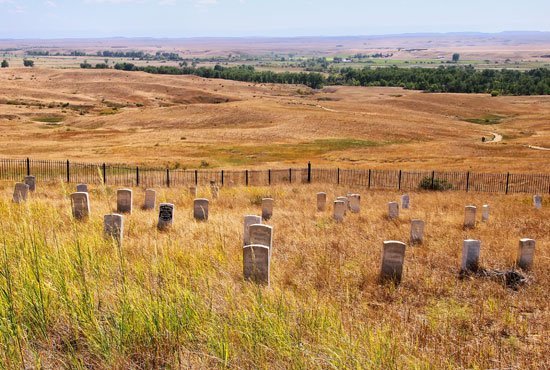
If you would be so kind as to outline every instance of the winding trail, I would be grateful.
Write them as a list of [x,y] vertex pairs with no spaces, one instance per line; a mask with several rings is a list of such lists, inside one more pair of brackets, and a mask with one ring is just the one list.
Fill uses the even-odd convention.
[[550,151],[550,148],[548,148],[537,146],[527,145],[528,148],[537,150]]

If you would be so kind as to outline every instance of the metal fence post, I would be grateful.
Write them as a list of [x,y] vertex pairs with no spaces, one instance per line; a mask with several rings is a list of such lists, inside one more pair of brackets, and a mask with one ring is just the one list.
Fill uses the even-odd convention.
[[106,184],[107,182],[106,166],[105,162],[104,164],[103,162],[103,183]]
[[198,186],[198,170],[195,170],[195,186]]
[[71,182],[70,181],[70,163],[68,159],[66,162],[66,175],[67,183]]
[[402,170],[399,170],[398,183],[398,190],[401,190],[402,173]]
[[30,176],[31,173],[30,168],[30,160],[28,157],[26,160],[27,174],[27,176]]
[[136,186],[139,186],[140,185],[140,181],[139,168],[140,167],[136,166]]
[[466,180],[466,192],[469,192],[469,188],[470,184],[469,186],[470,178],[470,173],[468,170]]
[[268,169],[268,185],[271,185],[271,169]]
[[509,190],[509,184],[510,174],[508,171],[506,179],[506,183],[505,194],[508,194]]
[[166,184],[169,189],[170,186],[170,171],[168,167],[166,170]]
[[337,183],[339,186],[340,182],[340,168],[337,168]]
[[248,186],[249,184],[249,171],[247,170],[245,170],[245,185]]
[[372,188],[371,187],[371,169],[369,169],[368,172],[368,189]]
[[308,162],[308,168],[307,179],[308,183],[311,183],[311,172],[312,168],[311,166],[311,162]]
[[224,186],[224,170],[221,170],[221,185]]
[[292,168],[289,168],[289,183],[292,183]]

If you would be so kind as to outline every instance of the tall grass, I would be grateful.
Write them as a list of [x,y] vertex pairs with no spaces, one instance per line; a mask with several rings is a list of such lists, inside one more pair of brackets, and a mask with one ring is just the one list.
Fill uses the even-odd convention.
[[[25,205],[11,204],[12,183],[0,183],[0,368],[38,367],[49,368],[362,368],[366,369],[487,368],[543,368],[550,365],[545,345],[549,322],[548,308],[550,221],[549,203],[540,212],[533,209],[530,195],[447,194],[411,193],[412,210],[403,210],[399,221],[386,220],[387,202],[399,198],[396,192],[368,192],[357,189],[311,186],[283,186],[269,189],[253,188],[223,188],[217,201],[212,199],[209,222],[194,222],[192,215],[192,199],[185,189],[160,189],[157,201],[172,201],[177,208],[173,228],[162,233],[156,229],[157,213],[140,210],[145,192],[136,188],[134,214],[125,217],[124,245],[103,238],[103,215],[115,210],[115,188],[105,187],[91,189],[92,216],[86,223],[72,220],[68,187],[42,185]],[[263,288],[242,280],[242,216],[261,213],[257,200],[262,193],[275,197],[274,234],[271,287]],[[477,277],[458,279],[462,240],[469,237],[482,239],[482,267],[512,268],[520,236],[537,239],[535,269],[529,275],[530,283],[515,292],[496,280]],[[378,284],[382,240],[396,239],[408,242],[409,224],[412,217],[426,220],[425,245],[407,249],[403,282],[398,286]],[[362,193],[362,212],[358,215],[349,214],[341,225],[331,221],[331,207],[324,213],[316,213],[315,192],[325,190],[331,199],[350,191]],[[491,220],[467,232],[462,229],[464,205],[491,203]],[[209,189],[199,189],[199,196],[209,197]]]

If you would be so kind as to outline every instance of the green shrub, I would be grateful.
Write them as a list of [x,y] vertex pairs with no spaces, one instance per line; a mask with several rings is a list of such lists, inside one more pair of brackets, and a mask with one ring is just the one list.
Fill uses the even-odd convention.
[[435,178],[434,177],[432,182],[432,176],[425,176],[421,181],[419,185],[419,188],[423,190],[427,190],[440,191],[450,190],[454,187],[449,182],[443,179]]

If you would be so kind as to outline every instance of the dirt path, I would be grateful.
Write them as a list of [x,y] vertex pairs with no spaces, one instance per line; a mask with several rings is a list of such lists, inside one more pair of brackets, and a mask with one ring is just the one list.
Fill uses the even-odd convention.
[[550,148],[548,148],[537,146],[528,145],[528,149],[529,148],[537,150],[550,151]]

